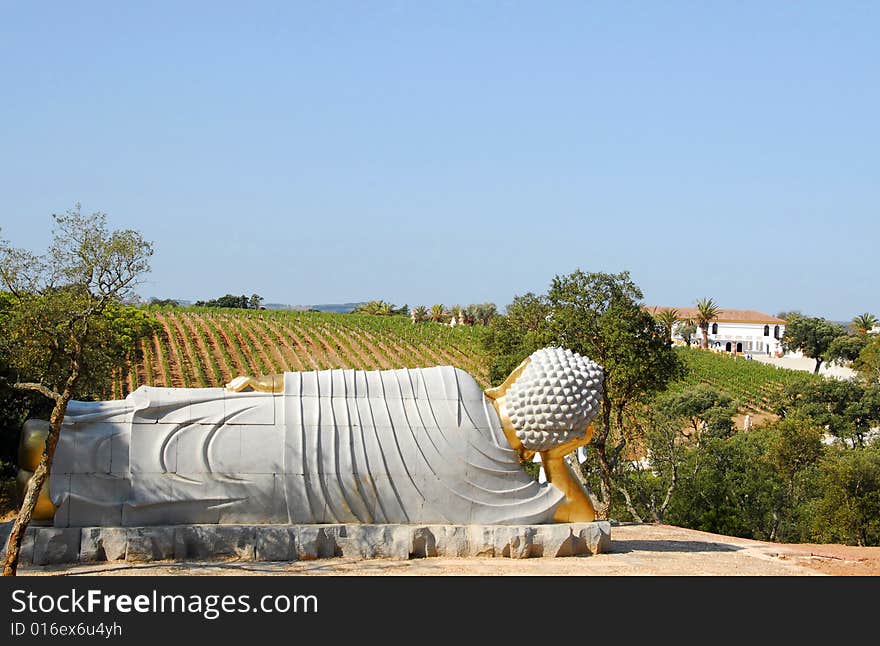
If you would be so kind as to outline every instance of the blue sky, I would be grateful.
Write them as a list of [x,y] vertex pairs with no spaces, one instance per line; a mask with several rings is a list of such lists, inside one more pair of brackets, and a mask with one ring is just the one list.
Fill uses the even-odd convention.
[[880,315],[877,252],[880,228],[880,4],[869,2],[332,2],[0,3],[0,182],[2,235],[20,247],[42,248],[48,240],[52,215],[80,202],[84,211],[105,211],[113,227],[136,227],[157,245],[152,269],[141,295],[193,299],[257,292],[271,302],[305,304],[385,299],[402,305],[494,301],[503,308],[515,294],[546,291],[553,276],[574,271],[630,271],[649,304],[688,305],[707,295],[724,307],[777,311],[794,309],[843,321],[866,310]]

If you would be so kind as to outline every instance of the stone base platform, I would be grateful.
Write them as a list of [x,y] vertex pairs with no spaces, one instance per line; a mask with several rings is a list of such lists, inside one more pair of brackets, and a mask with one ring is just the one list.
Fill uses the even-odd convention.
[[607,552],[611,547],[610,523],[605,520],[591,523],[552,524],[519,526],[497,525],[374,525],[352,524],[318,525],[177,525],[173,526],[61,528],[31,526],[25,536],[20,563],[39,565],[82,562],[230,559],[264,561],[290,561],[337,557],[405,559],[433,557],[497,557],[520,558],[580,556]]

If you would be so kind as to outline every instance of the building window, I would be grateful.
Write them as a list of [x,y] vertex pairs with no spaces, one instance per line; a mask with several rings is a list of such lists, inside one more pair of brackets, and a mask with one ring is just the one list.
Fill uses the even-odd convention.
[[775,326],[774,327],[774,338],[778,340],[780,337],[780,329],[778,325],[777,325]]
[[712,328],[712,332],[710,332],[714,335],[718,334],[718,325],[717,323],[713,323]]
[[771,334],[770,333],[769,325],[765,325],[764,328],[764,336],[767,337]]

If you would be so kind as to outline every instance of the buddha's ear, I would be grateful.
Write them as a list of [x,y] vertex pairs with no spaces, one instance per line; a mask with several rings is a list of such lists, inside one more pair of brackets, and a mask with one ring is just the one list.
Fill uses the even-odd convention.
[[486,390],[484,395],[493,400],[503,397],[510,386],[511,386],[525,369],[530,361],[530,357],[526,357],[510,374],[501,385]]

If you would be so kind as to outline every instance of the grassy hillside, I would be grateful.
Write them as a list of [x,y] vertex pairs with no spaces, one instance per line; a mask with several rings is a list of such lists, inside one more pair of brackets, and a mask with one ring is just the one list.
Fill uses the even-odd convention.
[[806,372],[784,369],[752,360],[691,348],[677,348],[676,350],[688,369],[688,375],[673,387],[681,388],[700,383],[708,384],[739,401],[743,410],[757,411],[768,410],[775,396],[786,384],[796,380],[813,379],[825,379]]
[[480,341],[484,328],[461,326],[455,328],[428,322],[415,325],[407,318],[314,312],[189,308],[154,308],[152,312],[161,325],[161,330],[141,346],[143,358],[115,379],[112,396],[119,399],[141,385],[176,387],[217,387],[240,375],[256,375],[280,372],[336,368],[377,369],[453,365],[469,371],[484,388],[489,385],[485,356]]
[[[150,341],[142,344],[143,358],[116,378],[112,397],[119,398],[141,385],[180,387],[217,387],[239,375],[335,368],[377,369],[453,365],[469,371],[484,388],[489,386],[487,357],[480,342],[485,329],[479,326],[458,326],[454,328],[430,322],[413,325],[408,318],[313,312],[223,309],[187,307],[183,308],[155,308],[151,310],[162,327]],[[739,400],[745,410],[765,410],[774,394],[788,381],[812,377],[807,373],[779,369],[765,364],[694,349],[678,348],[677,352],[689,369],[688,376],[673,387],[679,388],[698,383],[709,384]]]

